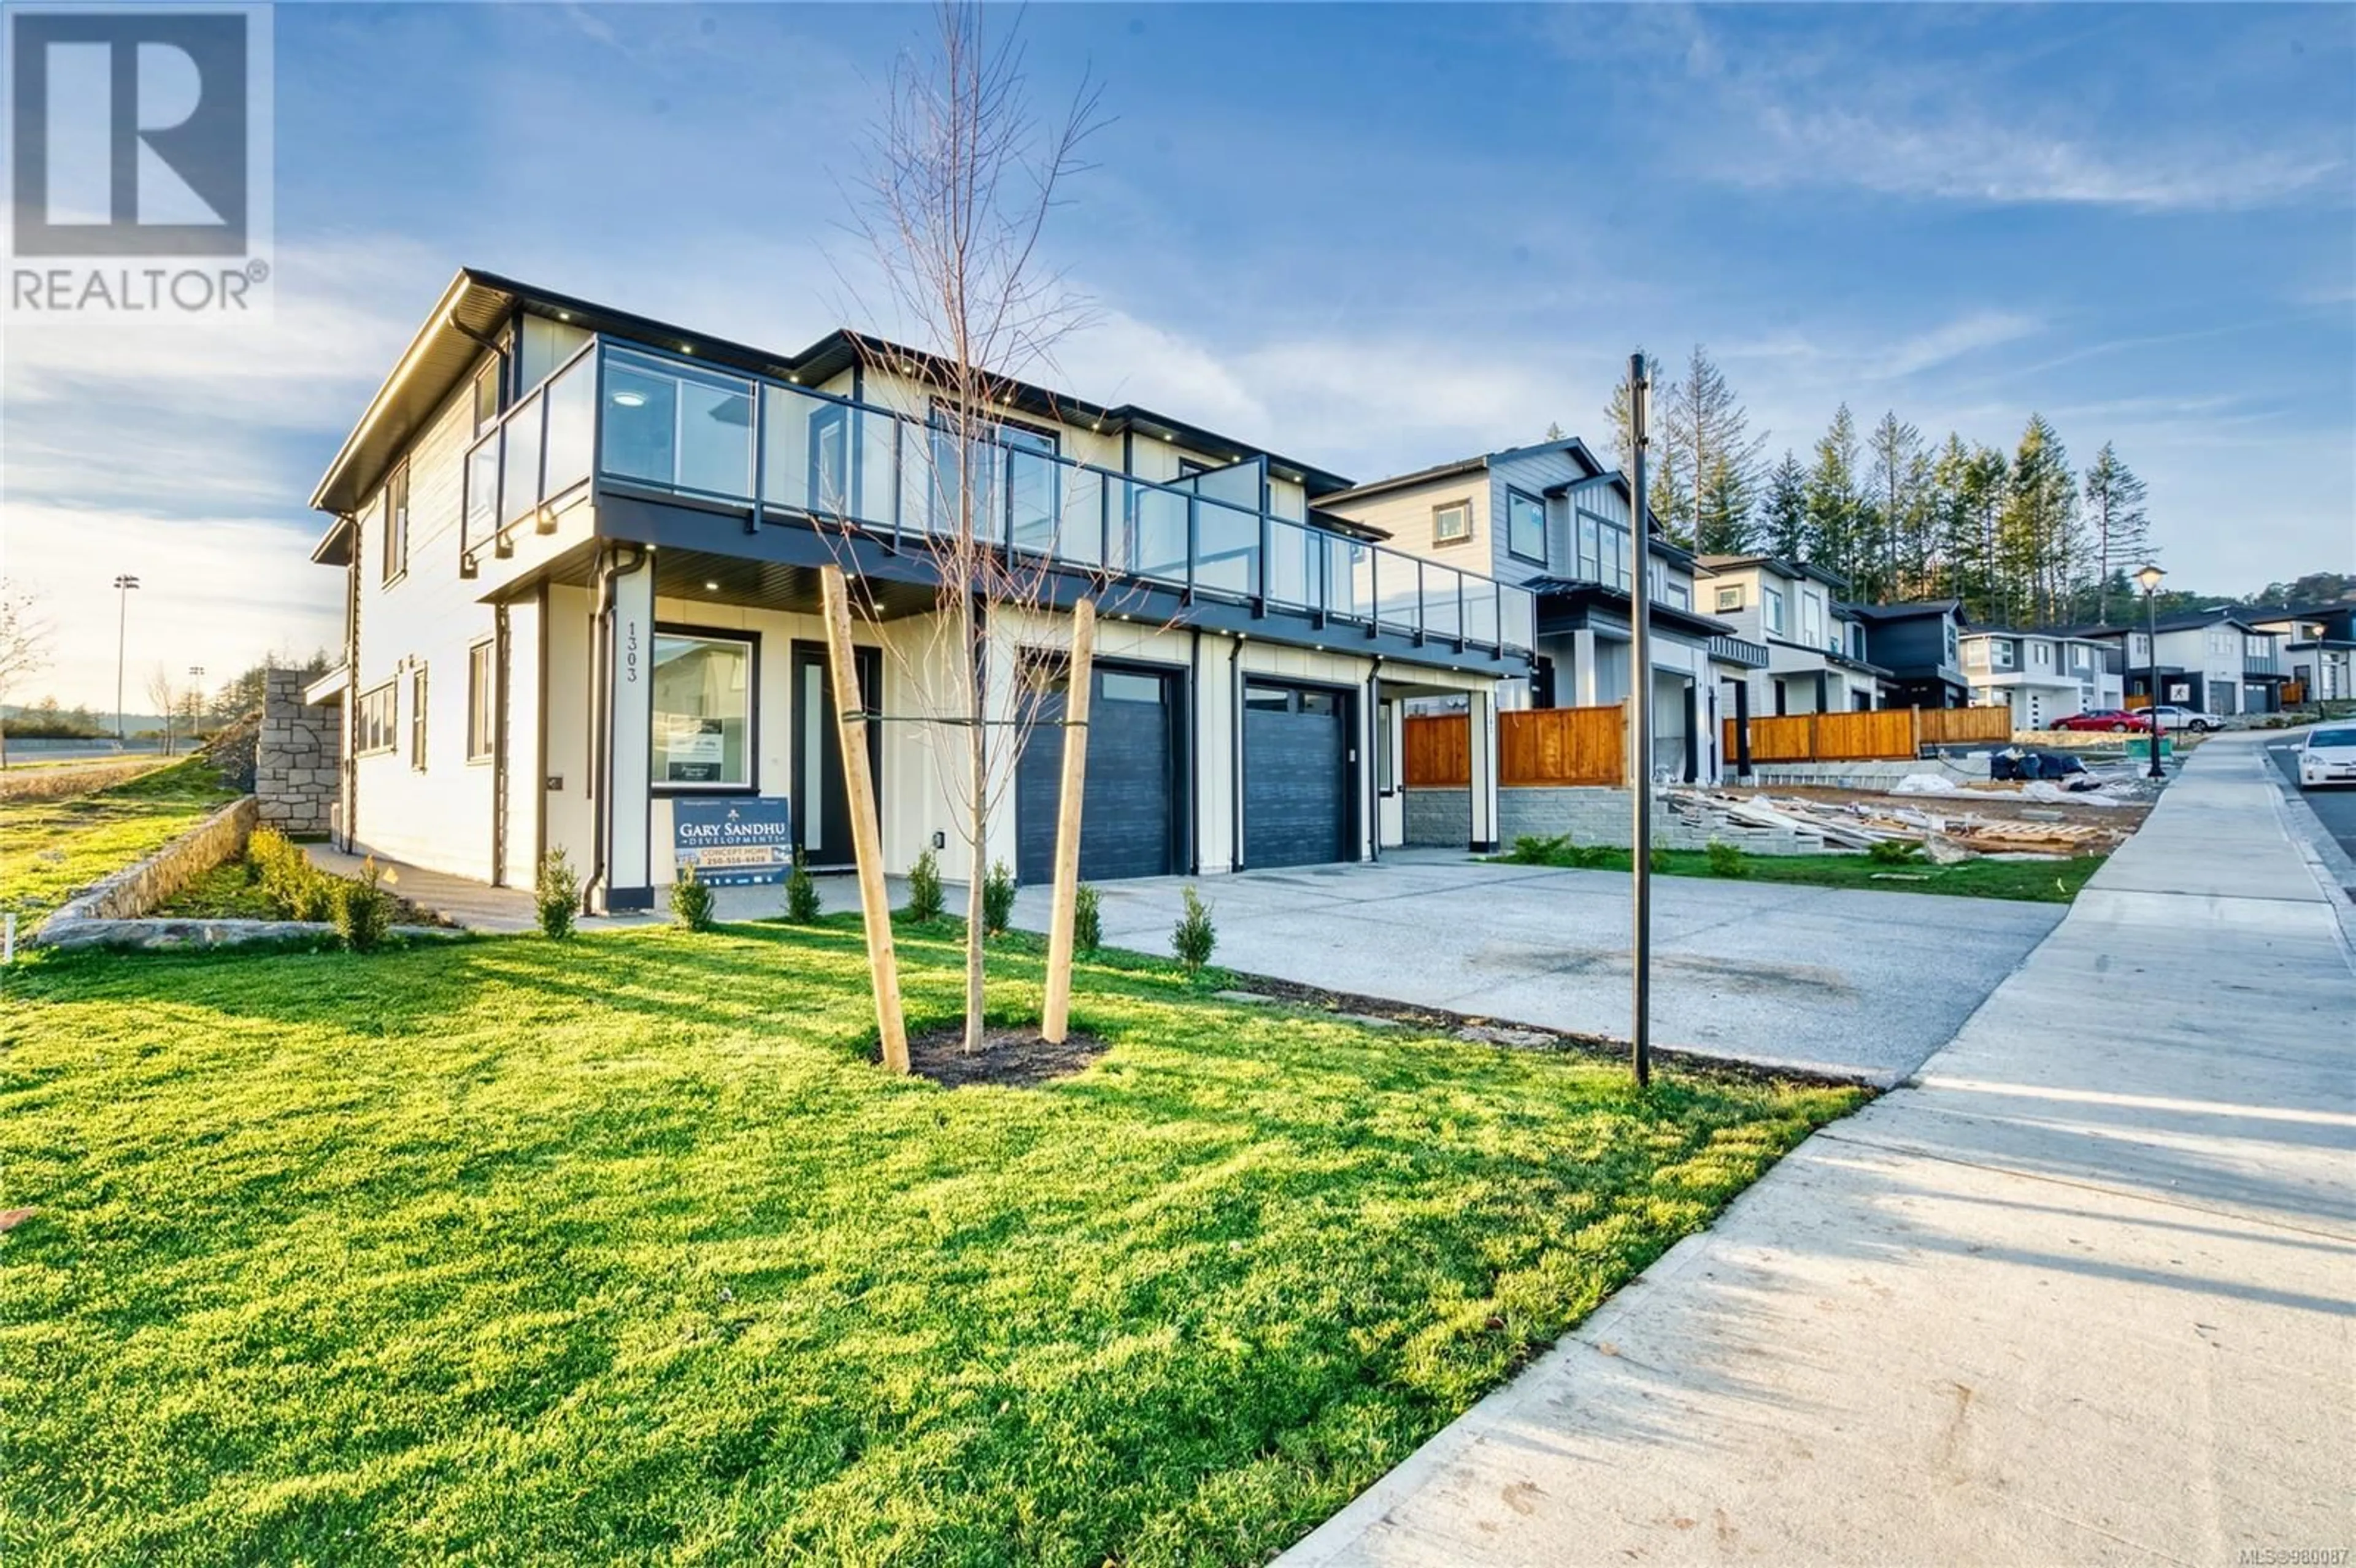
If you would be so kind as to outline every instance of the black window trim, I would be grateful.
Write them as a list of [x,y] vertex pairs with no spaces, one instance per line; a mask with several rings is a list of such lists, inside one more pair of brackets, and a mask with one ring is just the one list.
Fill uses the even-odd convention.
[[[1547,566],[1548,549],[1547,509],[1543,498],[1509,484],[1506,487],[1506,526],[1505,536],[1508,555],[1513,559],[1541,567]],[[1517,500],[1526,502],[1537,508],[1538,552],[1533,555],[1516,548],[1514,533],[1514,503]]]
[[[652,752],[652,727],[649,721],[648,764],[650,798],[744,798],[761,795],[761,633],[756,630],[718,627],[658,620],[652,632],[655,637],[669,635],[744,644],[748,648],[748,697],[746,744],[747,781],[744,784],[674,783],[655,779]],[[648,700],[650,721],[653,703],[651,648]]]

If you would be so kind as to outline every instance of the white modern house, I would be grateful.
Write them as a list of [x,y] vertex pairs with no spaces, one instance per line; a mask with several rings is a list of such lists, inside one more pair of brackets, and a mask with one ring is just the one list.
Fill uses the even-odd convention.
[[2011,709],[2015,729],[2041,730],[2085,710],[2122,706],[2125,692],[2115,651],[2099,640],[2062,632],[1975,627],[1961,635],[1962,664],[1975,705],[2003,703]]
[[[757,348],[468,269],[455,276],[337,451],[312,500],[330,519],[313,557],[345,575],[345,661],[307,695],[340,708],[345,745],[334,835],[349,848],[496,884],[529,885],[542,854],[562,848],[584,873],[593,909],[647,907],[672,877],[678,820],[712,802],[786,803],[795,841],[819,869],[847,865],[851,840],[818,592],[819,568],[841,563],[876,617],[855,631],[887,867],[902,872],[929,846],[958,847],[959,812],[939,770],[962,765],[964,731],[951,726],[938,574],[924,540],[945,525],[954,453],[919,353],[840,331],[796,353]],[[1528,681],[1536,655],[1536,595],[1484,571],[1484,560],[1395,549],[1318,508],[1350,487],[1341,476],[1155,411],[1012,382],[972,459],[996,548],[1044,569],[1040,603],[994,619],[987,660],[996,714],[1033,701],[1044,711],[989,820],[988,851],[1028,879],[1047,871],[1061,746],[1061,656],[1072,602],[1094,595],[1102,612],[1081,870],[1092,879],[1367,859],[1399,838],[1376,805],[1408,700],[1452,696],[1490,726],[1501,685]],[[1471,843],[1495,838],[1494,763],[1476,760]]]
[[2342,603],[2247,613],[2247,622],[2254,630],[2279,639],[2282,670],[2301,701],[2336,701],[2356,698],[2356,603]]
[[[1632,688],[1633,513],[1628,482],[1574,437],[1458,459],[1320,496],[1317,511],[1430,562],[1461,565],[1536,595],[1536,663],[1528,680],[1509,684],[1502,699],[1507,707],[1591,707],[1623,702]],[[1655,521],[1644,549],[1651,602],[1652,725],[1655,771],[1674,778],[1715,780],[1721,773],[1719,719],[1735,715],[1722,689],[1766,664],[1767,651],[1700,607],[1696,558],[1664,539]]]
[[[2276,711],[2281,705],[2281,689],[2290,677],[2282,656],[2283,634],[2260,623],[2260,613],[2227,606],[2158,617],[2157,662],[2161,690],[2157,699],[2222,716]],[[2153,658],[2152,635],[2146,625],[2130,623],[2079,628],[2072,635],[2097,641],[2116,653],[2126,693],[2147,698]]]
[[1764,646],[1769,656],[1764,667],[1749,673],[1751,710],[1773,716],[1871,709],[1882,706],[1881,689],[1889,672],[1868,659],[1868,626],[1837,596],[1847,587],[1845,578],[1819,567],[1763,554],[1703,556],[1699,562],[1707,571],[1708,613],[1730,624],[1739,636]]

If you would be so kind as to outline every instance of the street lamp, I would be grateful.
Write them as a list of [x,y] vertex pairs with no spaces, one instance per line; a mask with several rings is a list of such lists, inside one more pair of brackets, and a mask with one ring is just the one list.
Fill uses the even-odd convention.
[[1649,1000],[1651,948],[1651,885],[1650,864],[1652,790],[1649,524],[1646,503],[1650,368],[1640,352],[1630,357],[1627,385],[1630,422],[1633,560],[1629,584],[1631,633],[1628,717],[1632,795],[1632,1064],[1636,1085],[1645,1088],[1650,1083]]
[[207,670],[201,665],[192,665],[187,669],[192,681],[188,694],[189,716],[189,740],[192,751],[195,747],[200,725],[202,679]]
[[2159,687],[2156,627],[2156,592],[2166,573],[2155,564],[2146,564],[2136,572],[2136,581],[2142,591],[2147,609],[2148,717],[2151,721],[2148,741],[2149,752],[2148,778],[2158,781],[2166,779],[2161,761],[2161,721],[2158,717],[2160,692]]
[[131,574],[118,574],[112,583],[119,595],[117,710],[118,749],[123,745],[127,738],[123,714],[123,678],[125,641],[127,624],[127,593],[141,587],[139,578]]

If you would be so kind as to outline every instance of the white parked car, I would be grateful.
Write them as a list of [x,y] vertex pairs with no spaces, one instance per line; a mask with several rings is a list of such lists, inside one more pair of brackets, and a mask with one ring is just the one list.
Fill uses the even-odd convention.
[[2321,726],[2308,731],[2298,752],[2298,775],[2302,790],[2327,784],[2356,784],[2356,726]]
[[2164,732],[2182,732],[2204,733],[2223,728],[2223,721],[2215,715],[2173,704],[2161,704],[2147,711],[2154,713]]

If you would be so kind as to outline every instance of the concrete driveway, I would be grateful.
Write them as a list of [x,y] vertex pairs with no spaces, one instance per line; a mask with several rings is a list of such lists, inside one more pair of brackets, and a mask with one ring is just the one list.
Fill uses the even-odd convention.
[[[1663,876],[1655,881],[1655,1041],[1723,1056],[1900,1080],[1950,1040],[1977,1007],[2063,917],[2065,906],[1891,892],[1860,892]],[[1628,879],[1624,874],[1484,864],[1446,852],[1388,853],[1381,863],[1252,872],[1196,880],[1218,925],[1217,964],[1234,969],[1348,992],[1570,1031],[1625,1038],[1629,1010]],[[1184,879],[1156,879],[1102,885],[1105,939],[1112,945],[1166,954]],[[1017,923],[1044,929],[1047,890],[1033,887],[1018,899]]]

